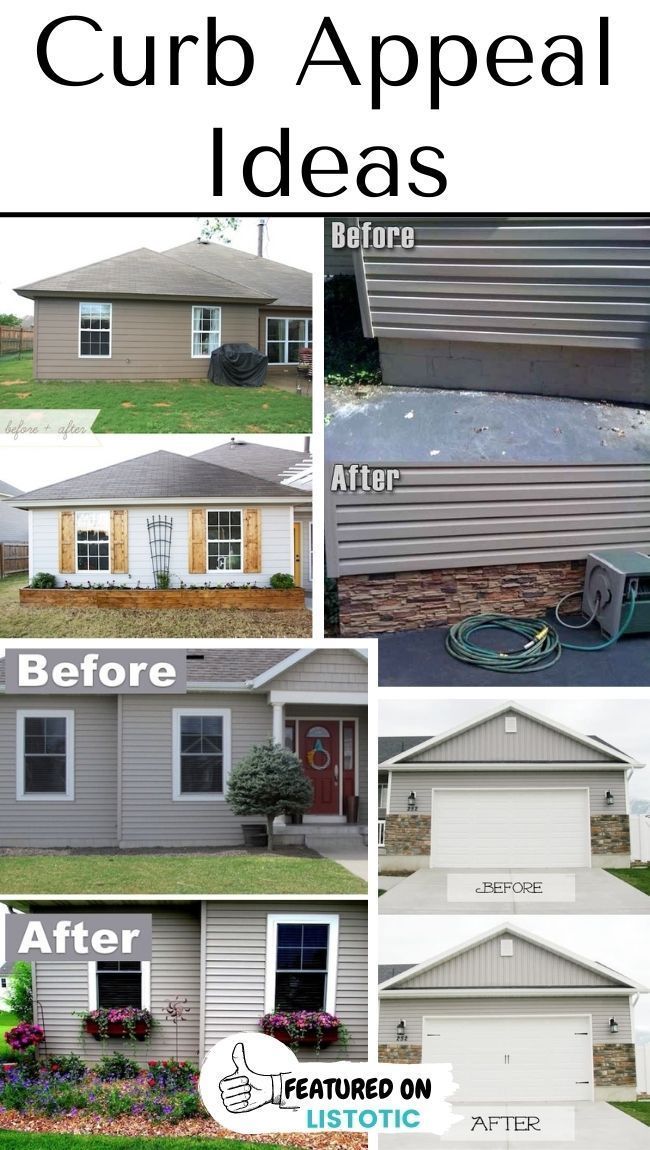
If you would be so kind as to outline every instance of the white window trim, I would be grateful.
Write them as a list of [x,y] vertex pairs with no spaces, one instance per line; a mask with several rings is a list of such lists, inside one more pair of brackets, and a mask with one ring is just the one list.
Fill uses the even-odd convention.
[[[244,547],[245,543],[244,534],[244,513],[243,508],[235,507],[207,507],[205,514],[206,564],[206,574],[226,574],[230,572],[234,574],[244,573]],[[209,563],[209,556],[208,513],[218,512],[239,513],[240,517],[241,536],[240,537],[241,546],[240,551],[240,566],[237,568],[210,568]]]
[[108,567],[94,570],[86,570],[79,568],[78,561],[78,534],[77,521],[78,511],[74,511],[75,519],[74,545],[75,549],[75,561],[76,573],[81,575],[90,579],[93,576],[110,575],[112,572],[111,557],[112,553],[112,539],[111,528],[112,522],[111,513],[111,509],[103,508],[98,508],[98,510],[107,514],[108,518],[108,544],[109,548],[108,557]]
[[313,521],[310,519],[308,526],[308,559],[309,579],[310,585],[313,581],[313,560],[314,556],[313,551],[314,551],[313,536]]
[[[151,1010],[151,961],[147,961],[141,960],[141,1009]],[[88,963],[88,1010],[98,1010],[97,964],[96,960]]]
[[277,929],[279,924],[324,924],[329,925],[327,968],[324,1011],[331,1014],[336,1014],[336,1003],[339,935],[339,914],[268,914],[267,919],[267,935],[265,993],[265,1012],[272,1012],[275,1008],[276,960],[277,942]]
[[265,353],[268,357],[269,338],[268,331],[269,321],[283,321],[286,325],[284,340],[271,340],[270,342],[274,344],[282,344],[284,349],[283,354],[284,358],[269,364],[269,366],[296,366],[296,361],[290,361],[288,358],[288,345],[297,341],[289,340],[288,335],[290,322],[304,322],[306,326],[306,333],[308,329],[307,325],[312,324],[311,338],[300,344],[303,348],[304,346],[313,347],[313,318],[311,315],[307,316],[283,315],[272,315],[266,317],[265,332]]
[[[172,793],[174,801],[187,802],[224,802],[227,788],[227,782],[231,767],[231,710],[222,708],[192,707],[173,708],[172,715],[173,732],[172,737]],[[218,717],[223,720],[223,792],[207,793],[182,793],[181,788],[181,746],[180,742],[181,718],[188,715]]]
[[[78,317],[78,358],[82,360],[103,359],[112,359],[112,302],[104,300],[84,300],[79,302]],[[109,350],[108,355],[82,355],[81,350],[81,309],[83,305],[91,305],[93,304],[100,304],[109,306]]]
[[[74,710],[28,709],[19,709],[16,713],[16,795],[17,801],[74,801]],[[66,789],[63,793],[40,792],[26,792],[24,763],[25,751],[25,719],[30,718],[47,718],[50,717],[66,719]]]
[[212,351],[221,346],[222,340],[222,309],[220,305],[204,304],[193,304],[191,307],[191,344],[190,348],[191,358],[196,359],[210,359],[212,352],[198,354],[194,352],[194,335],[200,330],[195,328],[195,310],[199,309],[208,308],[219,313],[219,322],[218,341]]

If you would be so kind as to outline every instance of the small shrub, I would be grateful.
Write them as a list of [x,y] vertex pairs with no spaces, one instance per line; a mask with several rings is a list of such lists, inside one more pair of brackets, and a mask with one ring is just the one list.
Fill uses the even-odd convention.
[[50,1058],[48,1065],[48,1069],[51,1074],[56,1075],[71,1082],[78,1082],[82,1081],[86,1074],[86,1067],[82,1059],[72,1052],[71,1054]]
[[134,1107],[134,1100],[131,1095],[120,1090],[116,1086],[110,1089],[102,1091],[99,1108],[109,1117],[116,1118],[132,1114]]
[[31,587],[37,589],[50,589],[56,587],[56,578],[54,574],[43,572],[39,572],[33,576],[30,585]]
[[269,851],[273,851],[273,821],[280,814],[300,814],[310,807],[313,801],[313,786],[304,774],[301,762],[294,754],[285,748],[269,742],[251,747],[247,756],[238,763],[230,772],[227,791],[227,800],[234,813],[240,816],[258,815],[265,817],[267,825],[267,842]]
[[137,1062],[121,1053],[115,1052],[101,1058],[97,1064],[96,1069],[97,1076],[103,1081],[112,1081],[130,1079],[137,1077],[140,1068]]
[[201,1103],[196,1091],[181,1091],[171,1094],[164,1093],[160,1094],[151,1093],[144,1098],[142,1103],[143,1113],[152,1120],[176,1123],[201,1113]]
[[6,996],[9,1009],[14,1014],[22,1021],[31,1022],[33,1018],[32,973],[32,968],[30,963],[20,961],[15,964],[8,981],[8,987]]
[[156,1086],[169,1091],[187,1090],[197,1079],[197,1068],[190,1062],[171,1059],[161,1061],[153,1060],[148,1062],[148,1073],[147,1082],[150,1087]]
[[275,589],[288,589],[294,587],[295,585],[293,577],[287,573],[275,573],[270,578],[270,586]]
[[161,590],[170,589],[171,577],[169,572],[161,571],[156,574],[156,587]]

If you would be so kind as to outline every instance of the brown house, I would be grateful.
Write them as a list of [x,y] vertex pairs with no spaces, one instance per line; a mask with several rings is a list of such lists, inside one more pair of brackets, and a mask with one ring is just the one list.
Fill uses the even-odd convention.
[[34,377],[41,379],[125,379],[200,378],[206,376],[211,352],[224,343],[248,343],[269,357],[270,375],[294,374],[300,348],[311,344],[311,276],[304,271],[216,243],[197,240],[161,253],[143,248],[17,288],[18,294],[35,301]]

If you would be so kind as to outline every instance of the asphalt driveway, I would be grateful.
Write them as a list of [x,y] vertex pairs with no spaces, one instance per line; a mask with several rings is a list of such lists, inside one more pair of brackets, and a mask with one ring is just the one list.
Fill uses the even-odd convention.
[[[451,902],[447,900],[447,874],[481,874],[476,867],[451,872],[439,869],[423,868],[393,885],[394,880],[379,901],[379,909],[382,914],[415,914],[434,913],[457,914],[479,913],[512,914],[555,914],[559,913],[610,914],[650,913],[650,897],[598,867],[572,870],[535,870],[535,874],[575,874],[575,902],[535,902],[512,899],[505,901],[484,898],[475,902]],[[494,879],[496,869],[500,878],[506,875],[512,879],[521,879],[522,872],[495,867],[491,872],[483,872],[485,879]],[[383,887],[381,874],[378,886]]]
[[[490,1137],[463,1139],[459,1126],[453,1136],[441,1136],[410,1133],[406,1135],[396,1134],[379,1136],[380,1150],[428,1150],[433,1145],[447,1145],[457,1147],[488,1146],[493,1150],[519,1150],[527,1145],[544,1145],[556,1150],[650,1150],[650,1128],[604,1102],[575,1104],[575,1138],[570,1141],[539,1141],[534,1134],[496,1140]],[[512,1104],[490,1104],[489,1111],[494,1114],[497,1108],[503,1113],[515,1112]],[[517,1106],[516,1111],[521,1113],[523,1106]],[[484,1103],[481,1109],[487,1109]]]

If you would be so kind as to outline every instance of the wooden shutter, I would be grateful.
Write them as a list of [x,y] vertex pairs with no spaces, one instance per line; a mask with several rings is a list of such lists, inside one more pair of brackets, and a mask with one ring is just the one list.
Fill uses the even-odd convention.
[[261,513],[259,508],[245,508],[243,514],[244,556],[244,571],[251,573],[261,572],[262,566],[261,543]]
[[128,511],[124,509],[111,511],[110,533],[111,559],[111,573],[128,573]]
[[206,538],[206,513],[204,508],[189,508],[189,515],[188,571],[192,574],[199,574],[206,573],[207,567]]
[[59,513],[59,573],[76,573],[75,511],[65,510]]

